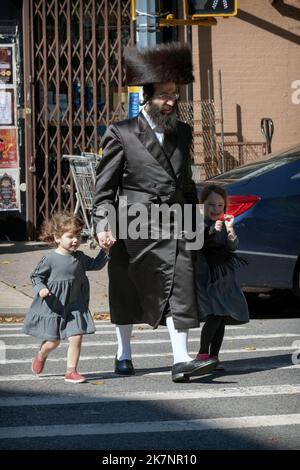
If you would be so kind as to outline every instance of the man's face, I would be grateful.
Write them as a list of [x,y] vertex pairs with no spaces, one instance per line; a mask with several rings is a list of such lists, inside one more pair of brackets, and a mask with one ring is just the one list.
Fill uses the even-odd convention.
[[166,83],[158,83],[154,84],[154,95],[152,99],[152,103],[156,105],[160,110],[162,114],[172,114],[175,110],[175,106],[177,101],[176,84],[172,82]]
[[156,126],[156,130],[159,132],[163,132],[167,133],[175,130],[177,124],[176,105],[178,97],[176,90],[176,84],[172,82],[166,83],[154,83],[154,94],[151,99],[147,104],[146,109]]

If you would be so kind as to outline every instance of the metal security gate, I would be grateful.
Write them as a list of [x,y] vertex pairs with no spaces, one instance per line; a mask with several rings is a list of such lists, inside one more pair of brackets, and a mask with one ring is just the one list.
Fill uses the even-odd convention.
[[68,209],[73,210],[74,199],[73,194],[74,190],[68,163],[61,158],[63,154],[79,154],[84,151],[98,153],[101,137],[110,121],[115,120],[124,113],[125,77],[122,59],[124,45],[134,45],[135,32],[131,17],[131,0],[24,0],[23,21],[28,32],[24,39],[24,57],[25,69],[24,74],[26,101],[26,130],[28,218],[32,228],[31,237],[45,218],[49,217],[55,210]]
[[213,100],[204,100],[198,101],[197,100],[186,102],[179,102],[178,105],[180,118],[189,124],[193,130],[193,139],[191,153],[193,164],[193,177],[196,183],[218,172],[220,165],[220,156],[219,152],[221,141],[221,118]]

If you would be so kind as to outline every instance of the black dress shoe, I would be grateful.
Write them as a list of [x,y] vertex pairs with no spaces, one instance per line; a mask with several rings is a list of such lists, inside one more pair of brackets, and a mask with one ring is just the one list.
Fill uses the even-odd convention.
[[118,360],[116,356],[115,361],[115,373],[121,375],[134,375],[135,373],[135,371],[131,360],[127,359],[122,360]]
[[176,363],[172,368],[172,378],[173,382],[185,382],[189,381],[189,376],[198,376],[207,374],[213,371],[217,366],[217,362],[215,359],[211,359],[204,361],[194,360],[187,362]]

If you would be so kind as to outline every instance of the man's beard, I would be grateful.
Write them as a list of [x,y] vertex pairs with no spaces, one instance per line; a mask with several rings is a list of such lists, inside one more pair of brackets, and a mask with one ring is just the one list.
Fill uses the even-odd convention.
[[175,108],[171,114],[164,114],[158,106],[149,101],[146,110],[155,125],[155,132],[170,133],[175,131],[177,124],[177,114]]

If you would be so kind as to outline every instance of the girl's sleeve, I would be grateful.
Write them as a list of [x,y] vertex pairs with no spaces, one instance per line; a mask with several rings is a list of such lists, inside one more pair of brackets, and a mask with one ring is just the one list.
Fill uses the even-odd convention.
[[230,251],[234,251],[238,249],[239,244],[239,240],[236,234],[235,237],[232,239],[227,238],[227,247]]
[[211,226],[206,228],[206,235],[207,241],[208,243],[213,242],[214,245],[222,245],[226,244],[227,235],[228,234],[224,226],[220,232],[215,229],[215,225],[214,222]]
[[99,270],[103,268],[106,264],[109,258],[108,254],[106,254],[104,250],[100,250],[98,254],[95,258],[89,256],[82,252],[81,253],[82,260],[86,271]]
[[40,291],[40,290],[44,288],[49,288],[47,287],[47,283],[50,273],[51,269],[49,259],[45,256],[44,256],[30,276],[32,284],[33,290],[37,296]]

